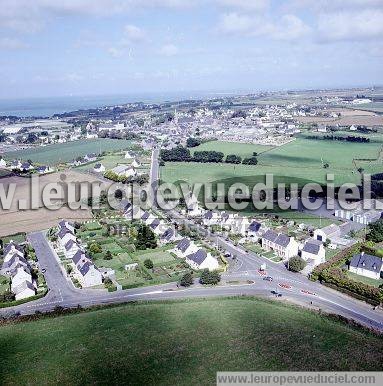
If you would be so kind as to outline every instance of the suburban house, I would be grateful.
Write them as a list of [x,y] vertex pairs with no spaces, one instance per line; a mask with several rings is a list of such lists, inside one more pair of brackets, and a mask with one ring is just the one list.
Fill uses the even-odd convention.
[[173,251],[177,256],[181,258],[185,258],[186,256],[191,254],[197,251],[198,247],[194,244],[194,242],[187,238],[183,238],[183,239],[179,241]]
[[203,222],[205,226],[209,226],[218,224],[220,220],[220,217],[218,213],[211,210],[209,210],[205,212],[203,218]]
[[98,173],[102,173],[105,172],[106,169],[105,169],[104,165],[100,164],[102,163],[98,163],[94,165],[94,172]]
[[27,162],[23,162],[18,169],[23,172],[29,171],[34,169],[33,165],[31,163]]
[[125,155],[125,159],[133,159],[134,157],[134,156],[131,152],[127,151],[126,151]]
[[84,161],[87,162],[92,162],[96,160],[97,159],[97,155],[94,153],[89,153],[91,154],[86,154],[84,157]]
[[102,284],[102,275],[98,268],[94,265],[90,258],[82,251],[79,251],[73,256],[72,261],[75,268],[75,276],[79,281],[82,287],[90,287],[100,285]]
[[312,261],[313,265],[318,265],[325,262],[325,249],[322,242],[318,240],[314,239],[309,239],[311,240],[307,240],[303,247],[301,251],[301,257],[306,261]]
[[116,166],[115,168],[111,169],[111,171],[121,177],[129,177],[136,176],[137,174],[136,170],[132,166],[120,164],[121,165]]
[[49,166],[38,166],[36,169],[37,173],[41,174],[45,174],[50,173],[54,171],[54,169]]
[[132,166],[135,168],[140,167],[142,165],[140,161],[136,158],[135,157],[131,165]]
[[167,228],[164,233],[160,236],[160,241],[162,244],[166,244],[171,242],[175,240],[176,239],[176,235],[174,230],[171,228]]
[[316,229],[314,232],[314,238],[325,243],[328,238],[330,240],[334,238],[339,238],[341,235],[341,231],[339,226],[335,224],[331,224],[321,229]]
[[298,253],[298,244],[295,240],[294,237],[290,237],[284,234],[280,233],[279,234],[270,229],[264,233],[262,237],[262,248],[268,251],[273,251],[280,257],[284,260],[287,260],[293,256],[296,256]]
[[335,210],[335,216],[341,218],[355,222],[361,224],[367,225],[378,220],[382,218],[383,209],[378,209],[383,207],[383,203],[378,200],[372,199],[370,200],[362,200],[358,202],[356,206],[353,210],[339,209]]
[[382,258],[372,255],[367,254],[362,252],[353,256],[350,262],[349,269],[350,272],[377,280],[381,278],[382,266],[383,265]]
[[12,241],[7,245],[5,246],[3,254],[4,260],[0,272],[2,275],[9,276],[11,280],[11,290],[15,295],[15,299],[18,300],[36,295],[36,291],[29,264],[25,257],[23,249],[18,245]]
[[260,235],[260,233],[262,225],[261,223],[254,220],[253,220],[248,227],[247,232],[247,236],[253,238],[258,238]]
[[7,166],[7,165],[6,161],[2,158],[0,158],[0,168],[6,168]]
[[210,272],[219,268],[219,264],[216,258],[212,257],[210,253],[205,253],[207,252],[203,249],[199,249],[193,253],[190,254],[185,257],[185,260],[188,265],[194,269],[199,270],[208,269]]

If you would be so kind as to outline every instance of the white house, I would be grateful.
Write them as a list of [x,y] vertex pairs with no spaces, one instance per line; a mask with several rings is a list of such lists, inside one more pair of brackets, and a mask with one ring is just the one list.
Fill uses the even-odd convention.
[[362,252],[353,256],[350,262],[349,269],[350,272],[367,277],[378,280],[381,276],[382,268],[383,263],[381,258],[376,256],[370,255]]
[[94,165],[94,172],[98,173],[102,173],[105,172],[106,169],[105,166],[100,163],[98,163]]
[[70,240],[65,244],[64,249],[65,256],[69,259],[73,259],[72,258],[77,252],[82,250],[80,246],[77,241],[78,240],[72,241],[74,240]]
[[37,293],[36,292],[35,288],[31,282],[27,281],[24,281],[15,287],[12,290],[15,295],[15,299],[18,300],[24,299],[35,295]]
[[247,231],[247,236],[251,238],[257,239],[260,235],[262,224],[261,223],[256,221],[257,220],[253,220],[249,225]]
[[65,246],[71,239],[71,241],[76,242],[76,237],[69,229],[65,228],[61,228],[58,233],[58,239],[60,244],[62,248],[65,248]]
[[298,243],[295,241],[294,237],[290,237],[282,233],[278,234],[272,230],[269,230],[263,234],[262,239],[262,248],[267,251],[271,251],[271,250],[275,252],[277,256],[281,257],[283,260],[287,260],[294,256],[298,255]]
[[24,257],[24,252],[22,248],[17,244],[12,241],[10,243],[5,246],[3,252],[3,256],[4,262],[7,262],[8,261],[15,255],[19,256]]
[[341,231],[339,226],[335,224],[331,224],[323,228],[314,230],[314,238],[320,241],[324,242],[328,239],[337,238],[339,238],[341,234]]
[[59,230],[63,228],[65,228],[69,230],[70,232],[74,233],[75,231],[75,225],[72,223],[65,220],[61,220],[58,225],[59,226]]
[[185,258],[186,256],[191,254],[195,252],[199,249],[194,243],[194,242],[187,238],[183,238],[183,239],[179,241],[173,251],[177,256],[181,258]]
[[6,163],[5,159],[1,158],[0,159],[0,168],[5,168],[7,167],[7,163]]
[[121,165],[116,166],[115,168],[111,169],[111,171],[119,176],[128,177],[136,176],[137,174],[136,170],[132,166],[120,164]]
[[133,159],[134,158],[133,154],[132,154],[128,151],[126,151],[125,155],[125,159]]
[[13,275],[11,284],[11,288],[12,292],[15,292],[14,289],[16,287],[23,283],[25,281],[32,283],[32,277],[29,269],[24,267],[21,267],[17,268],[15,275]]
[[215,212],[211,211],[213,210],[209,210],[204,213],[203,220],[204,225],[208,226],[215,225],[219,223],[220,219],[219,213]]
[[140,167],[142,165],[140,161],[136,158],[135,158],[132,163],[131,165],[135,168]]
[[52,167],[48,166],[38,166],[36,169],[36,171],[40,174],[45,174],[53,172],[55,170]]
[[102,284],[102,275],[100,271],[98,269],[91,261],[88,261],[81,265],[82,266],[77,266],[78,272],[79,272],[80,282],[83,287],[90,287],[100,285]]
[[322,242],[318,240],[314,239],[309,239],[311,240],[307,240],[303,247],[301,251],[301,257],[306,261],[311,260],[313,263],[313,265],[318,265],[325,262],[325,249]]
[[219,264],[218,261],[203,249],[198,249],[197,251],[193,253],[186,256],[185,260],[188,265],[194,269],[199,270],[208,269],[210,272],[219,268]]

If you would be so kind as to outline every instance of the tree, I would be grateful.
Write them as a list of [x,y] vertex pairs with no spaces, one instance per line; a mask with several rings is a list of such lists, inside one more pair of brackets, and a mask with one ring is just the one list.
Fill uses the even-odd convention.
[[152,260],[150,259],[146,259],[144,262],[145,267],[148,269],[153,269],[154,265]]
[[111,260],[113,258],[112,253],[108,250],[105,255],[104,258],[104,260]]
[[367,235],[367,240],[372,241],[376,243],[383,241],[383,221],[382,219],[370,224],[369,223],[368,229],[369,227],[369,232]]
[[298,272],[304,269],[306,265],[306,262],[301,257],[297,256],[294,256],[289,259],[288,264],[289,270],[294,272]]
[[215,285],[219,283],[221,279],[219,272],[213,271],[212,272],[207,269],[204,269],[200,277],[200,283],[206,285]]
[[140,224],[138,228],[137,229],[137,237],[135,242],[135,246],[137,250],[153,249],[157,247],[157,242],[154,234],[150,228],[145,224]]
[[323,166],[323,168],[327,169],[328,167],[329,169],[329,164],[328,163],[324,163]]
[[255,156],[251,156],[253,157],[245,158],[242,162],[242,164],[247,165],[256,165],[258,162],[256,157]]
[[183,275],[180,280],[180,285],[184,287],[188,287],[192,285],[193,283],[193,275],[189,272]]
[[201,140],[200,139],[192,138],[194,137],[189,137],[187,140],[186,145],[188,148],[195,147],[199,146],[201,144]]
[[232,154],[227,156],[225,161],[226,163],[239,164],[241,163],[242,159],[241,157],[234,154]]
[[99,244],[95,242],[95,243],[90,244],[89,249],[89,251],[93,254],[101,253],[102,252],[102,248]]

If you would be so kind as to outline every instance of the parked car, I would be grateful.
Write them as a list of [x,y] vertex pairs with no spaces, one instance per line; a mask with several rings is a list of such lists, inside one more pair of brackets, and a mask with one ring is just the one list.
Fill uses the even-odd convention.
[[273,278],[269,276],[267,276],[262,279],[270,282],[274,281],[273,280]]

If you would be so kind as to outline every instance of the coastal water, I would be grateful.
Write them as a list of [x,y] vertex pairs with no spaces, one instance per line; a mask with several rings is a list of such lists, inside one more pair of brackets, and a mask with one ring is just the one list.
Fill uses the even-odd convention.
[[205,98],[219,95],[219,93],[201,92],[171,92],[167,93],[147,93],[126,95],[102,96],[69,96],[61,97],[39,98],[11,99],[8,100],[0,99],[0,116],[10,116],[27,117],[31,116],[38,117],[48,117],[60,113],[68,112],[81,109],[87,109],[120,104],[136,102],[157,103],[168,101],[175,101],[184,99]]

